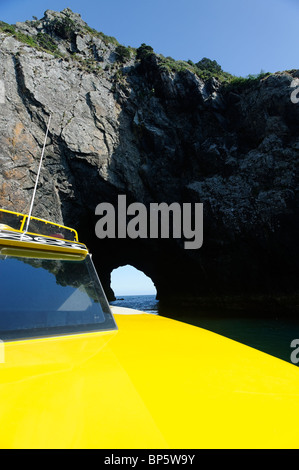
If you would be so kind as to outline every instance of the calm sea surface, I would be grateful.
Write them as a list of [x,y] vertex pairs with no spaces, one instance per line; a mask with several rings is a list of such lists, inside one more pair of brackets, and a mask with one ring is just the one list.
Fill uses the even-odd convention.
[[277,318],[276,316],[264,318],[230,317],[228,313],[226,316],[213,312],[213,315],[200,310],[184,309],[173,311],[169,310],[163,311],[160,306],[154,295],[144,295],[134,296],[120,296],[111,305],[121,306],[144,311],[148,313],[165,316],[215,332],[272,355],[291,363],[290,355],[295,348],[291,348],[291,344],[292,340],[299,338],[299,320],[287,318]]

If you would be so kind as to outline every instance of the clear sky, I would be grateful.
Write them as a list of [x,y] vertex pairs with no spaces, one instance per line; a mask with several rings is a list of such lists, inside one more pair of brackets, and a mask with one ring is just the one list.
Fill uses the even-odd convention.
[[[19,21],[31,20],[34,15],[40,19],[48,8],[59,12],[67,7],[80,15],[90,26],[110,36],[114,36],[121,44],[138,48],[142,43],[150,44],[157,53],[172,57],[177,60],[191,60],[195,63],[205,57],[215,60],[221,65],[223,70],[240,77],[263,72],[273,72],[298,68],[298,52],[299,0],[125,0],[0,0],[0,20],[13,24]],[[155,293],[154,289],[145,276],[137,275],[133,267],[125,267],[112,274],[112,286],[118,296],[133,293]]]
[[60,11],[67,7],[80,14],[90,26],[110,36],[116,37],[120,43],[126,46],[139,47],[142,42],[151,45],[156,52],[176,59],[198,61],[205,57],[216,60],[224,70],[238,76],[245,76],[263,71],[272,72],[298,68],[297,52],[298,48],[299,0],[125,0],[15,0],[0,0],[0,19],[11,24],[35,17],[41,18],[46,9]]
[[118,268],[112,271],[111,276],[111,286],[116,296],[127,295],[156,295],[156,290],[152,280],[148,277],[142,272],[129,265],[127,265]]

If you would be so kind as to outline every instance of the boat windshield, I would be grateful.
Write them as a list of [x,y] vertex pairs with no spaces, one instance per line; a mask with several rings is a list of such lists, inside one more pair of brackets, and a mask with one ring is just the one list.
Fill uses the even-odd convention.
[[48,259],[14,256],[6,256],[0,255],[0,340],[6,340],[25,339],[46,336],[70,334],[103,330],[112,330],[117,328],[93,264],[89,254],[82,260]]

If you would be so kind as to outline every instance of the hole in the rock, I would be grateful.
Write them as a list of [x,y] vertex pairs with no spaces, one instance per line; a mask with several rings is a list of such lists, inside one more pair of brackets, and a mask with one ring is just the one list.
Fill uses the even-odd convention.
[[112,306],[129,308],[135,310],[142,311],[147,313],[158,314],[158,305],[159,303],[156,299],[157,292],[153,281],[141,271],[130,265],[125,265],[113,270],[111,274],[111,284],[116,300],[111,302]]
[[113,290],[116,297],[120,296],[133,295],[156,295],[156,289],[154,284],[152,280],[141,271],[130,265],[125,265],[113,270],[111,274],[111,286]]

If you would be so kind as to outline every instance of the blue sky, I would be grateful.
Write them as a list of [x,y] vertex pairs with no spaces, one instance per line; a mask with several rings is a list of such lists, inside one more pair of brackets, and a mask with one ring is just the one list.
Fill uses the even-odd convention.
[[111,276],[111,285],[114,292],[116,296],[127,295],[156,295],[156,290],[153,283],[151,279],[142,272],[138,270],[131,266],[127,265],[112,271]]
[[[177,60],[191,60],[195,62],[207,57],[218,62],[224,70],[238,76],[245,76],[262,72],[273,72],[298,68],[298,50],[299,0],[152,0],[148,1],[138,0],[65,0],[0,0],[0,20],[13,24],[19,21],[31,20],[33,15],[41,19],[46,9],[60,11],[67,7],[80,14],[90,26],[110,36],[116,37],[120,43],[126,46],[138,47],[143,43],[151,45],[157,53],[172,57]],[[156,293],[148,279],[131,267],[124,267],[112,273],[112,286],[117,295]]]
[[298,67],[297,53],[299,14],[299,0],[153,0],[149,1],[135,0],[87,0],[83,1],[76,0],[0,0],[0,19],[9,23],[31,19],[33,15],[41,18],[46,9],[60,11],[67,7],[80,14],[90,26],[108,35],[116,37],[121,44],[128,46],[139,47],[142,42],[151,45],[157,53],[177,59],[197,61],[204,57],[216,60],[224,70],[238,76],[245,76],[258,73],[262,70],[272,72],[296,68]]

